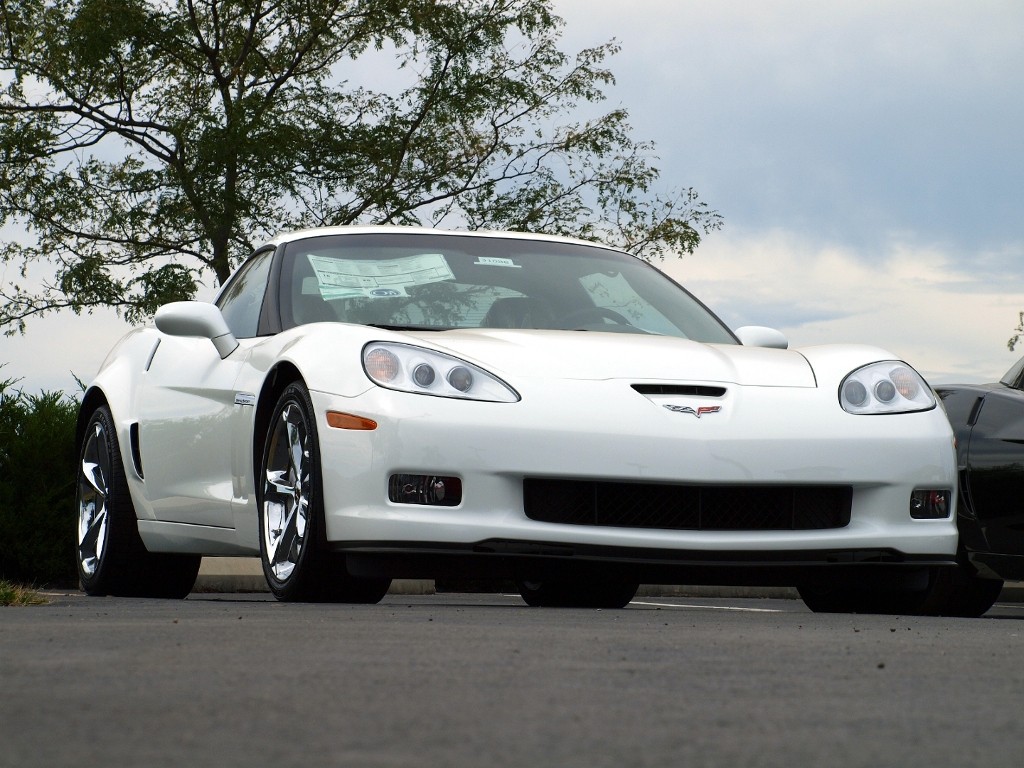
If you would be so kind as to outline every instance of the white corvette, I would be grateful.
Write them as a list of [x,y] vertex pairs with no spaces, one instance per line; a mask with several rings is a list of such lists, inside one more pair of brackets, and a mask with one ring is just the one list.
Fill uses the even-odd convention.
[[202,555],[260,555],[270,588],[279,599],[377,602],[393,578],[482,577],[514,580],[530,605],[624,606],[642,583],[795,585],[813,610],[942,611],[964,580],[956,562],[956,461],[951,429],[931,390],[912,368],[876,347],[837,345],[788,350],[781,334],[759,326],[730,331],[707,308],[654,267],[621,252],[583,241],[510,233],[473,233],[390,227],[316,229],[281,236],[256,251],[226,284],[215,303],[183,302],[162,307],[153,325],[133,330],[113,349],[84,396],[80,418],[79,569],[87,593],[183,596],[190,591]]

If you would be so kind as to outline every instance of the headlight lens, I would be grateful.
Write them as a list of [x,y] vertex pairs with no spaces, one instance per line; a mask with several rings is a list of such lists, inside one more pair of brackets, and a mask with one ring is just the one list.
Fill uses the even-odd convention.
[[463,360],[435,351],[411,345],[386,342],[372,342],[364,347],[362,354],[363,368],[369,378],[379,386],[405,392],[455,398],[499,402],[517,402],[521,398],[512,388],[492,374]]
[[904,363],[897,361],[887,361],[868,365],[849,374],[840,385],[839,396],[841,405],[847,412],[858,414],[902,413],[926,410],[935,407],[936,402],[931,390],[921,376]]

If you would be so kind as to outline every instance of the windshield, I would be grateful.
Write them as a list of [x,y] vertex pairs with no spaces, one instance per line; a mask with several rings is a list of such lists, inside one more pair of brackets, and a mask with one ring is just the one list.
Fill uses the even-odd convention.
[[596,246],[509,238],[416,233],[388,234],[325,235],[291,242],[286,245],[280,285],[282,324],[285,328],[313,322],[334,321],[400,329],[515,328],[640,333],[667,335],[715,343],[737,343],[729,330],[701,303],[655,268],[633,257]]

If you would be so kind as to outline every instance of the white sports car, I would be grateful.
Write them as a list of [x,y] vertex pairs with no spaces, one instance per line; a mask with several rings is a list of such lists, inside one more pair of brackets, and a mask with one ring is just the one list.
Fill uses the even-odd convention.
[[214,303],[182,302],[161,307],[153,325],[133,330],[118,343],[85,393],[80,414],[79,569],[87,593],[182,597],[191,590],[202,555],[260,555],[270,589],[279,599],[377,602],[394,578],[470,577],[514,580],[529,605],[624,607],[641,583],[794,585],[814,610],[941,612],[964,574],[956,564],[956,460],[951,429],[929,386],[910,366],[877,347],[841,345],[789,350],[782,334],[763,327],[728,328],[680,285],[640,259],[590,242],[514,233],[475,233],[392,227],[314,229],[280,236],[256,251],[227,282]]

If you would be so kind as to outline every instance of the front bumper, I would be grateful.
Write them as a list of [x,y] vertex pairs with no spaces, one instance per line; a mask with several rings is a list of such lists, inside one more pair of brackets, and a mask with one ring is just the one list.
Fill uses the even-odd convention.
[[[327,538],[332,546],[350,553],[352,563],[375,558],[396,563],[489,560],[507,566],[523,560],[643,566],[653,576],[662,571],[676,581],[683,572],[839,567],[953,564],[957,542],[956,519],[919,520],[909,517],[910,494],[919,489],[948,490],[955,509],[956,467],[951,430],[941,410],[885,416],[856,416],[841,411],[833,393],[811,388],[729,387],[717,413],[699,417],[637,394],[626,381],[566,381],[521,389],[523,401],[511,404],[458,401],[373,388],[353,399],[312,392],[319,420]],[[538,478],[716,486],[843,486],[852,489],[849,525],[821,530],[673,530],[538,522],[525,516],[524,478]],[[455,508],[399,504],[387,500],[388,477],[398,473],[453,476],[462,479],[462,502]],[[375,419],[376,431],[353,431],[328,428],[323,417],[329,409]]]

